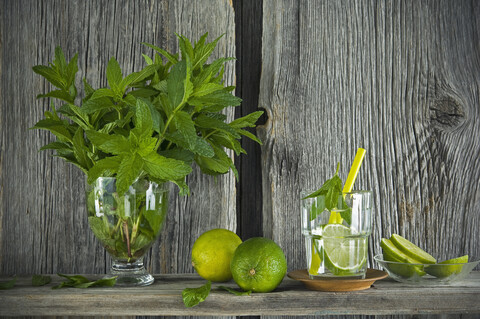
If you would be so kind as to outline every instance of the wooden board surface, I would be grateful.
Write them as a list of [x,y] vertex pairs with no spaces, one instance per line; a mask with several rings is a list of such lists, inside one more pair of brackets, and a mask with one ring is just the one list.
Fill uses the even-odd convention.
[[[196,41],[201,34],[208,32],[210,41],[225,33],[215,52],[215,57],[235,55],[235,32],[233,8],[231,2],[222,0],[188,1],[21,1],[0,1],[0,183],[0,273],[5,275],[35,273],[103,273],[109,269],[110,260],[88,227],[83,191],[84,176],[79,170],[46,152],[38,153],[38,149],[53,138],[48,132],[27,130],[37,122],[48,108],[48,101],[35,99],[36,95],[45,92],[48,88],[43,78],[33,73],[32,66],[52,62],[55,46],[60,45],[70,60],[77,51],[79,55],[78,83],[84,76],[96,88],[106,83],[105,72],[106,65],[111,56],[115,56],[123,70],[131,72],[144,66],[142,53],[152,54],[152,50],[142,46],[140,42],[148,42],[177,53],[176,32]],[[217,179],[203,176],[196,170],[188,179],[192,196],[180,198],[176,197],[176,189],[172,187],[168,221],[160,240],[152,249],[146,260],[148,270],[155,273],[194,272],[190,262],[190,251],[194,241],[202,232],[217,226],[236,230],[235,189],[233,174],[229,174]],[[229,62],[225,75],[226,84],[234,84],[235,62]],[[232,120],[234,112],[233,108],[228,115]]]
[[418,244],[440,260],[468,254],[480,256],[479,230],[480,226],[480,166],[478,162],[480,155],[480,31],[479,27],[480,3],[473,1],[302,1],[264,0],[262,73],[259,105],[267,109],[269,121],[258,130],[264,143],[262,154],[264,234],[278,242],[286,253],[289,269],[306,268],[303,238],[300,233],[300,190],[317,189],[334,174],[337,162],[341,162],[340,175],[344,181],[357,149],[362,146],[367,152],[354,188],[373,190],[375,198],[375,221],[369,249],[369,262],[373,266],[373,255],[380,252],[380,239],[397,233]]
[[[220,284],[213,284],[211,292],[204,302],[192,308],[186,308],[182,302],[181,291],[187,287],[198,287],[206,282],[196,275],[169,274],[155,276],[156,280],[152,286],[140,288],[100,288],[78,289],[72,288],[52,290],[51,287],[61,281],[57,275],[47,287],[31,287],[31,277],[19,277],[17,286],[10,290],[0,291],[0,316],[23,315],[27,316],[44,315],[56,316],[79,315],[113,316],[188,315],[202,316],[221,315],[295,315],[299,316],[316,315],[376,315],[461,314],[474,316],[480,314],[480,305],[477,300],[480,293],[480,272],[470,274],[470,279],[450,286],[414,286],[403,284],[386,279],[378,281],[370,289],[361,291],[336,293],[307,290],[302,284],[289,278],[285,278],[281,285],[272,293],[254,293],[249,296],[235,296],[226,291],[217,289]],[[239,289],[232,281],[221,285]]]

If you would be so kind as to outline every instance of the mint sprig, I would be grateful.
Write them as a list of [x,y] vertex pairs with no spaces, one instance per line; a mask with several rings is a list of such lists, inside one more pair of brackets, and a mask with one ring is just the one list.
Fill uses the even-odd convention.
[[338,174],[340,163],[337,163],[336,171],[333,177],[324,182],[321,188],[314,192],[304,197],[303,199],[312,198],[318,198],[312,205],[310,215],[310,219],[313,220],[326,209],[330,211],[334,209],[338,209],[342,218],[349,224],[351,223],[351,209],[346,203],[343,197],[342,188],[343,183]]

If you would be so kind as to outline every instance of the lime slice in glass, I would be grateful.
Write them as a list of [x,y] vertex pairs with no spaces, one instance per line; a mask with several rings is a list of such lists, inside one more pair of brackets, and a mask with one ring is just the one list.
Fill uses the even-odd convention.
[[444,261],[437,264],[425,267],[425,271],[429,274],[438,278],[444,278],[448,277],[453,274],[461,273],[464,263],[468,263],[468,255],[464,255],[464,256]]
[[417,261],[417,263],[434,264],[436,263],[436,259],[432,256],[408,240],[396,234],[393,234],[390,239],[397,248],[402,252]]
[[[391,240],[384,238],[381,241],[381,245],[383,252],[383,257],[385,261],[390,261],[402,263],[413,264],[419,264],[420,262],[416,260],[405,254],[401,251],[393,244]],[[392,264],[388,264],[389,270],[398,275],[407,278],[409,278],[415,275],[422,276],[426,274],[423,270],[423,266],[414,265]]]
[[355,274],[366,262],[366,258],[368,246],[366,237],[352,237],[351,232],[349,228],[339,224],[327,224],[323,230],[323,248],[325,255],[325,264],[330,271],[335,275],[346,276]]

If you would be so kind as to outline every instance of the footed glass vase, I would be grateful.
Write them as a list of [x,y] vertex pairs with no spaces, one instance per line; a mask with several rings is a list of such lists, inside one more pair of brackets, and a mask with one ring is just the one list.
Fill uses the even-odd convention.
[[143,262],[144,255],[157,239],[163,227],[167,213],[168,203],[168,190],[165,184],[157,184],[146,179],[140,179],[131,185],[125,194],[116,193],[116,179],[112,177],[100,177],[94,183],[86,185],[87,208],[89,225],[96,237],[102,244],[112,258],[111,275],[118,276],[116,286],[144,286],[152,284],[154,280],[153,276],[146,271]]

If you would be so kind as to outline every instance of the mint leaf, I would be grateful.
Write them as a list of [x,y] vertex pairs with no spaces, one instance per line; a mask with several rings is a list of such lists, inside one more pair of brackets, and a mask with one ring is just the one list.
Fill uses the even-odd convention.
[[115,285],[117,277],[106,278],[97,280],[95,281],[91,281],[85,277],[80,275],[75,275],[71,276],[58,273],[58,275],[67,279],[67,280],[56,286],[52,287],[52,289],[56,289],[68,287],[79,288],[85,288],[103,286],[108,286],[110,287]]
[[55,90],[45,94],[41,94],[37,95],[37,99],[40,98],[48,98],[48,97],[52,98],[56,98],[67,102],[72,103],[73,101],[69,93],[63,90]]
[[115,93],[120,93],[120,92],[123,88],[119,87],[123,77],[121,69],[117,60],[113,57],[109,60],[107,67],[107,81],[109,85]]
[[235,60],[235,58],[222,57],[214,61],[210,64],[208,65],[204,65],[204,67],[202,71],[196,76],[192,78],[192,81],[195,87],[197,87],[203,83],[206,83],[211,82],[212,78],[219,73],[225,63],[232,60]]
[[223,36],[224,35],[222,35],[217,38],[212,42],[205,45],[204,44],[206,37],[209,33],[205,33],[199,40],[196,44],[195,46],[194,53],[194,58],[192,70],[194,70],[202,66],[208,59],[212,53],[216,46],[218,42]]
[[184,36],[176,34],[176,35],[179,40],[179,44],[180,50],[182,54],[182,59],[186,61],[192,62],[194,58],[194,53],[192,45],[190,41]]
[[56,71],[49,67],[41,65],[37,65],[32,68],[34,72],[44,77],[45,79],[58,88],[63,89],[65,85],[65,83],[63,80],[62,76],[56,72]]
[[114,175],[117,171],[120,165],[122,159],[121,156],[115,156],[111,157],[107,157],[101,160],[97,161],[93,167],[88,171],[88,177],[87,182],[90,184],[94,182],[97,178],[102,176],[107,177]]
[[130,142],[124,136],[120,135],[111,135],[90,130],[86,132],[87,138],[97,147],[104,152],[109,153],[116,155],[130,153],[131,147]]
[[32,276],[32,285],[35,286],[43,286],[51,282],[51,276],[37,275],[36,274]]
[[256,111],[245,116],[234,120],[229,125],[234,128],[255,127],[256,122],[264,112],[262,111]]
[[172,67],[172,69],[167,80],[167,88],[168,98],[171,104],[174,109],[180,106],[185,102],[186,102],[193,90],[193,86],[190,80],[190,71],[187,67],[187,63],[184,61],[180,61]]
[[135,154],[129,154],[123,156],[122,160],[118,168],[117,175],[117,190],[118,194],[123,195],[129,188],[140,174],[142,170],[143,166],[143,162],[139,155]]
[[135,131],[141,132],[141,136],[151,136],[152,132],[153,124],[152,117],[149,105],[142,99],[137,99],[136,103],[135,122]]
[[237,296],[248,296],[250,295],[252,291],[251,290],[247,291],[240,291],[224,286],[218,286],[219,289],[222,289],[227,291]]
[[205,109],[206,106],[219,106],[223,108],[230,106],[237,106],[241,104],[242,99],[239,98],[233,95],[229,92],[225,90],[220,91],[216,91],[212,93],[201,96],[196,96],[189,99],[188,102],[191,105],[199,107],[201,109]]
[[168,181],[174,181],[182,179],[192,171],[191,167],[187,165],[182,161],[164,157],[154,152],[152,152],[147,156],[143,158],[145,171],[150,174],[154,177],[161,180]]
[[199,303],[204,301],[208,296],[210,292],[211,288],[211,281],[206,281],[208,282],[204,285],[197,288],[185,288],[182,292],[182,296],[184,304],[187,307],[192,307],[198,305]]
[[148,65],[148,66],[141,70],[142,71],[132,73],[125,77],[120,84],[121,87],[125,88],[129,86],[132,86],[139,83],[143,81],[154,74],[158,66],[154,65]]
[[214,152],[212,148],[209,143],[200,137],[196,136],[191,140],[187,140],[183,134],[179,131],[175,131],[174,133],[166,135],[166,139],[174,143],[180,147],[189,150],[195,154],[206,157],[214,157]]
[[178,62],[178,55],[173,55],[163,49],[148,43],[141,43],[153,49],[165,57],[169,61],[173,64],[179,63]]
[[17,280],[17,277],[14,277],[14,278],[8,281],[4,282],[0,282],[0,290],[4,290],[13,288],[14,287]]
[[64,142],[69,141],[67,142],[72,142],[72,136],[68,128],[68,124],[67,124],[60,120],[46,119],[44,119],[39,121],[31,128],[34,129],[43,129],[48,130],[52,133],[59,138],[60,141]]

